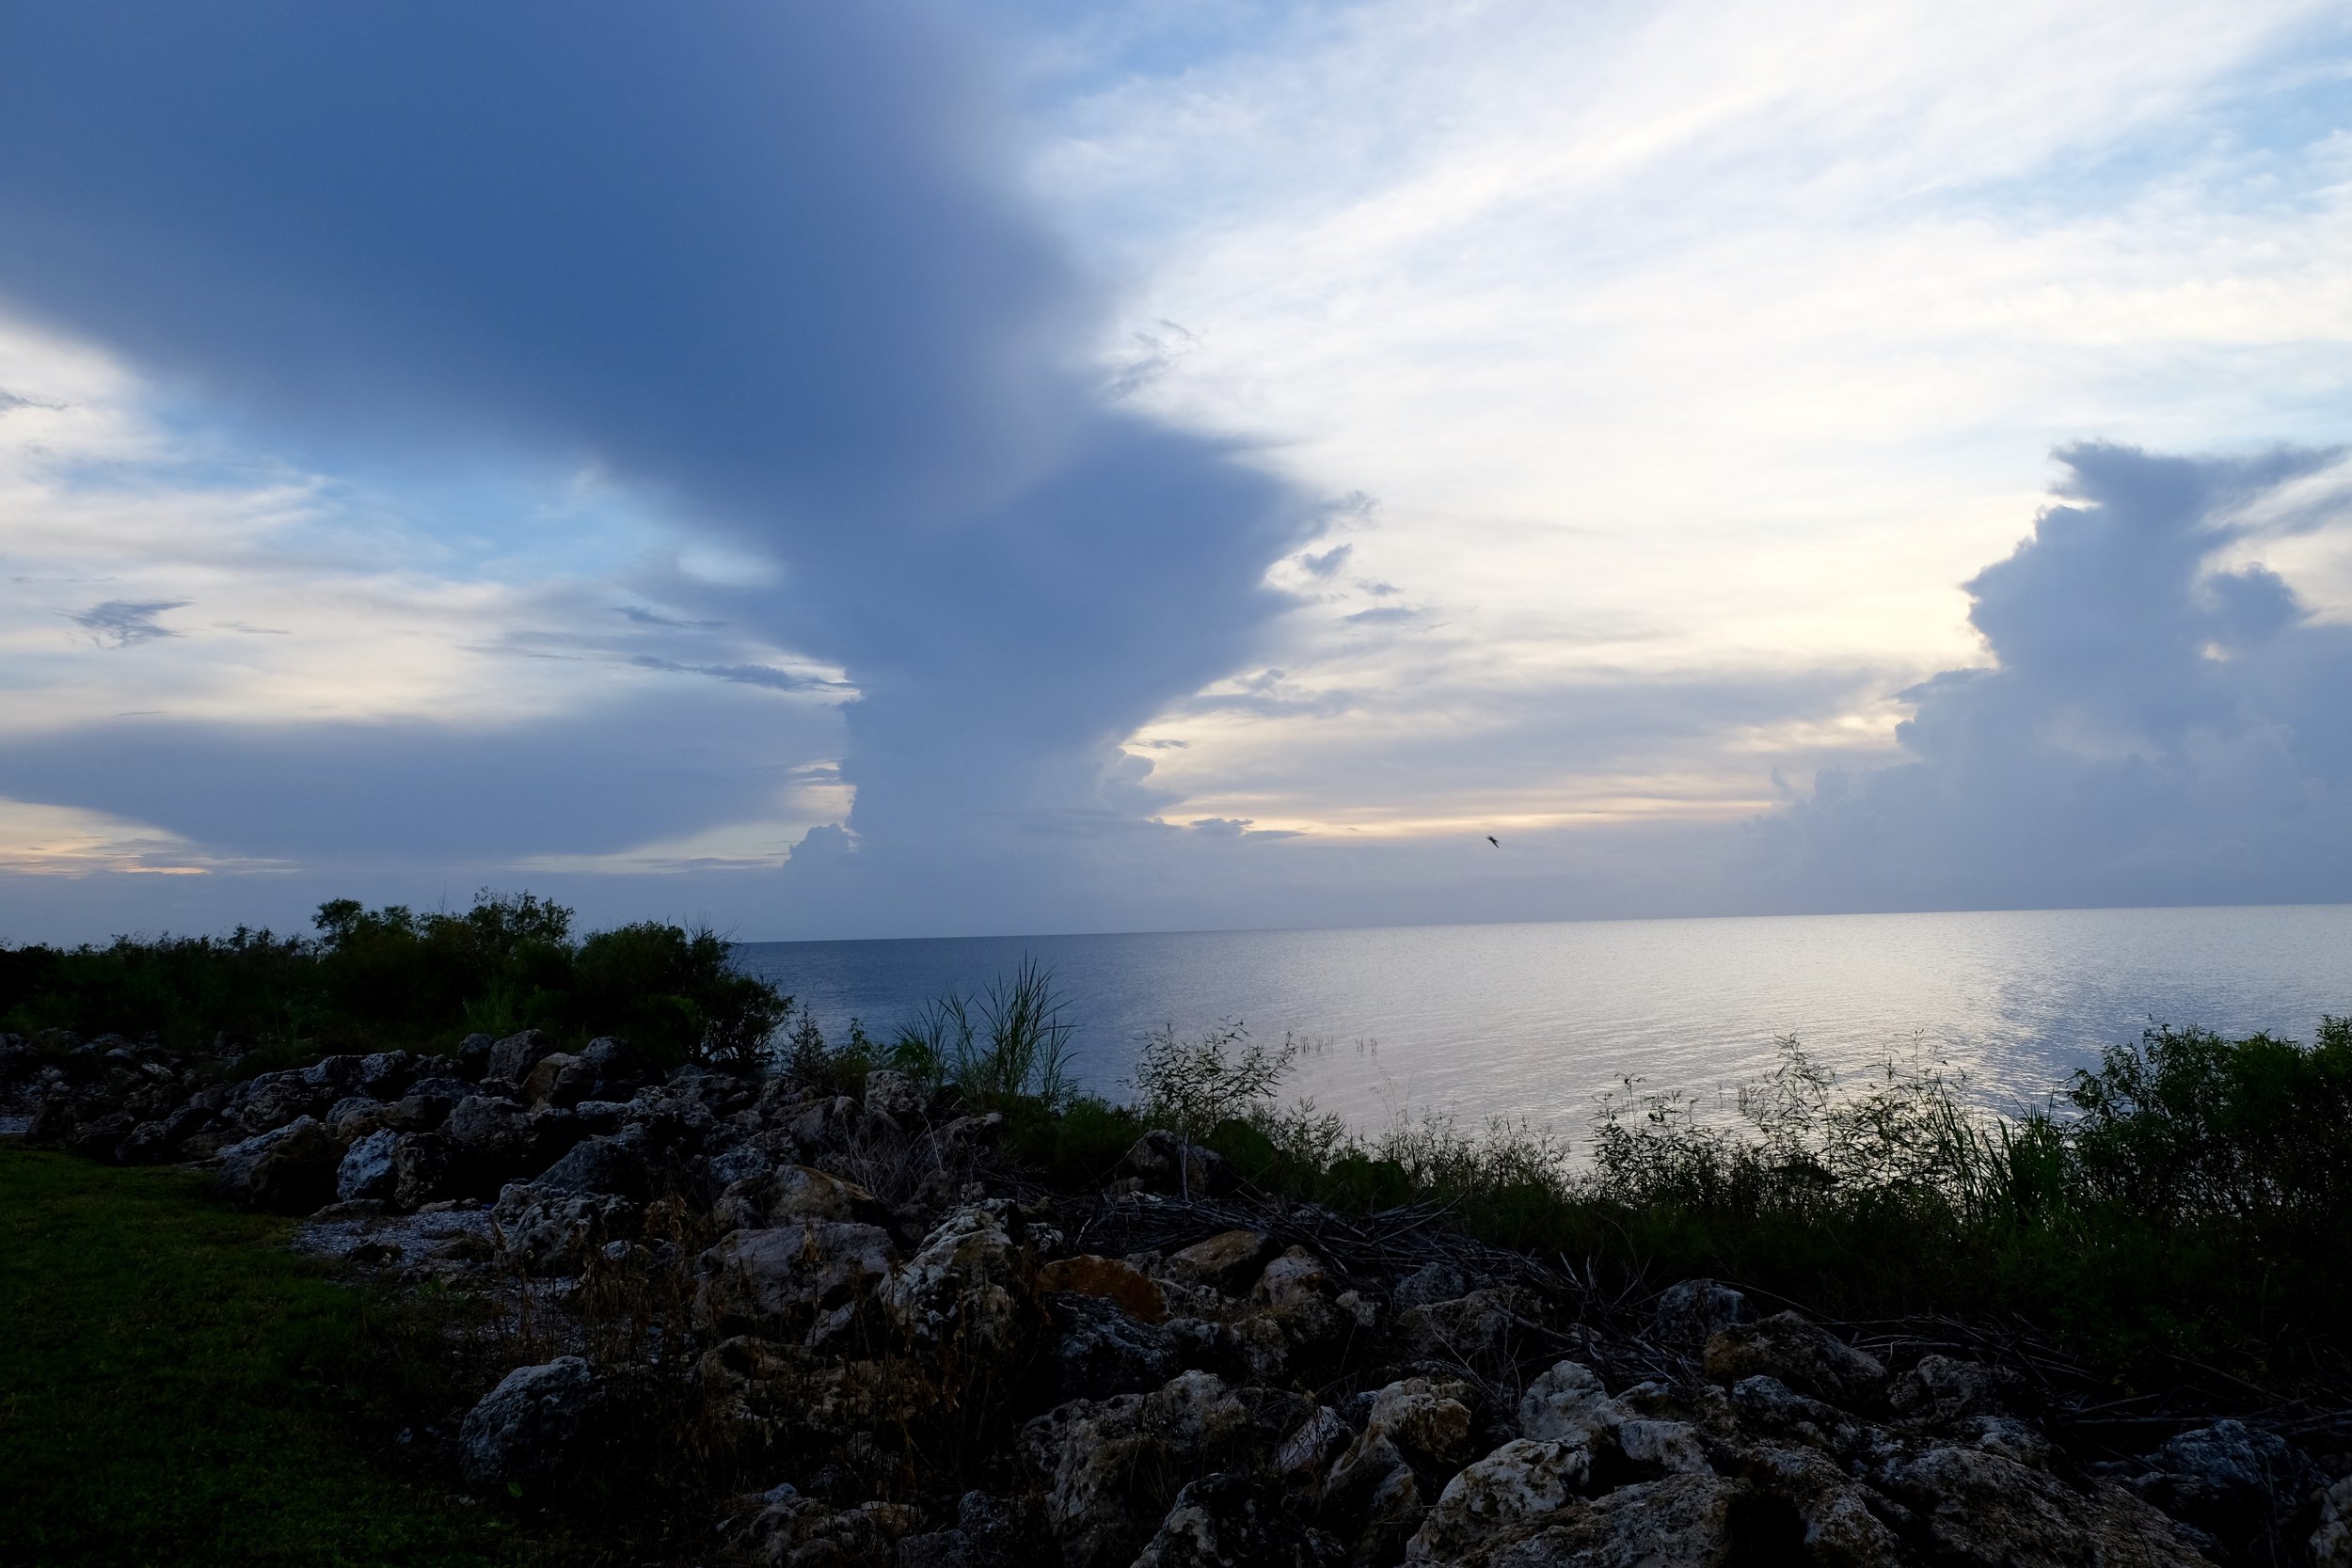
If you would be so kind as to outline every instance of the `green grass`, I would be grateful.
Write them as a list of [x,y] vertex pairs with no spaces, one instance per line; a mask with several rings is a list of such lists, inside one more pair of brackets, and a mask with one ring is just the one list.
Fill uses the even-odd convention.
[[463,1507],[389,1461],[397,1408],[434,1390],[430,1326],[406,1320],[283,1248],[287,1222],[233,1213],[208,1201],[199,1179],[181,1171],[113,1169],[69,1157],[0,1148],[0,1560],[61,1565],[506,1564],[528,1560],[528,1550],[498,1514]]

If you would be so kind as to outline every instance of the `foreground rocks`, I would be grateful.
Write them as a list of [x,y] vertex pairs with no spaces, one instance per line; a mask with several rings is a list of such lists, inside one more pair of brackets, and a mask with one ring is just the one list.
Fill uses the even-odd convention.
[[1000,1123],[895,1072],[846,1085],[744,1079],[693,1068],[655,1074],[615,1039],[570,1052],[524,1035],[466,1040],[450,1056],[352,1055],[225,1085],[157,1048],[103,1039],[61,1053],[0,1039],[0,1094],[35,1143],[117,1161],[202,1161],[227,1201],[310,1216],[305,1243],[408,1284],[477,1291],[516,1327],[469,1410],[446,1415],[448,1470],[475,1491],[552,1500],[628,1492],[671,1471],[743,1489],[723,1518],[694,1525],[739,1561],[1030,1568],[1340,1563],[1591,1568],[2352,1568],[2352,1487],[2344,1458],[2235,1419],[2151,1433],[2138,1451],[2091,1450],[2051,1423],[2026,1384],[1948,1345],[1855,1344],[1831,1328],[1703,1279],[1666,1290],[1650,1323],[1597,1324],[1534,1264],[1461,1243],[1398,1268],[1318,1211],[1234,1196],[1232,1173],[1163,1134],[1145,1141],[1102,1192],[1042,1193],[992,1155]]

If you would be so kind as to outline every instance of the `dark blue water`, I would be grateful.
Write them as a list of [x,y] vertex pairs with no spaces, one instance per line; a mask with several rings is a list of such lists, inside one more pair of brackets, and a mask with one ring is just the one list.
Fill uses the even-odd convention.
[[1893,1054],[1941,1060],[1969,1075],[1977,1098],[2000,1107],[2039,1101],[2106,1046],[2134,1038],[2152,1019],[2236,1032],[2263,1029],[2308,1039],[2321,1013],[2352,1013],[2352,906],[1787,917],[1315,930],[741,944],[739,961],[799,996],[836,1040],[853,1015],[878,1038],[945,990],[977,991],[1029,957],[1051,968],[1075,1026],[1078,1075],[1094,1089],[1120,1090],[1143,1031],[1167,1023],[1186,1034],[1232,1019],[1268,1041],[1294,1032],[1312,1045],[1294,1086],[1363,1125],[1406,1112],[1528,1117],[1573,1135],[1592,1115],[1596,1097],[1628,1076],[1706,1095],[1753,1077],[1772,1065],[1778,1037],[1794,1034],[1814,1055],[1851,1072]]

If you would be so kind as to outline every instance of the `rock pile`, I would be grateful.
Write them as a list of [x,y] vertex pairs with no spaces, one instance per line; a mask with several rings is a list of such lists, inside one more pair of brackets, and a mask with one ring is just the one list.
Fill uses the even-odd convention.
[[[29,1117],[28,1141],[117,1161],[206,1160],[230,1201],[313,1215],[311,1242],[402,1277],[525,1279],[578,1327],[576,1352],[509,1370],[462,1421],[450,1458],[467,1485],[550,1493],[662,1439],[647,1410],[691,1408],[699,1449],[771,1483],[725,1520],[732,1551],[777,1568],[884,1562],[910,1568],[1364,1563],[1476,1568],[2252,1568],[2255,1563],[2352,1568],[2352,1485],[2342,1454],[2309,1454],[2276,1433],[2228,1419],[2177,1433],[2137,1457],[2082,1453],[2055,1439],[2024,1386],[1993,1366],[1929,1350],[1877,1356],[1794,1312],[1765,1313],[1729,1286],[1689,1280],[1661,1296],[1638,1367],[1529,1266],[1465,1250],[1394,1270],[1317,1240],[1311,1212],[1235,1198],[1232,1177],[1159,1135],[1136,1148],[1127,1179],[1100,1193],[1046,1193],[990,1158],[999,1125],[893,1072],[869,1075],[861,1093],[688,1069],[657,1074],[614,1039],[566,1053],[532,1034],[467,1039],[452,1056],[346,1055],[214,1088],[164,1051],[106,1039],[62,1053],[0,1039],[0,1089]],[[587,1325],[619,1290],[627,1311],[660,1320],[659,1354],[619,1358]]]

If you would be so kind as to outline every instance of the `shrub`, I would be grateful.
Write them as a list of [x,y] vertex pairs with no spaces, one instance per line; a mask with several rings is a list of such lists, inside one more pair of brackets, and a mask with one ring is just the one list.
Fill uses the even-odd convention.
[[312,937],[283,937],[242,927],[223,938],[119,938],[106,947],[0,949],[0,1029],[30,1034],[43,1028],[155,1037],[184,1049],[203,1049],[222,1035],[246,1049],[243,1070],[295,1064],[335,1050],[444,1049],[457,1034],[538,1028],[574,1044],[598,1034],[621,1034],[655,1060],[674,1064],[692,1057],[743,1068],[757,1062],[791,1004],[770,985],[733,970],[726,942],[711,931],[646,922],[572,939],[573,911],[532,894],[484,893],[458,914],[335,899],[319,907]]

